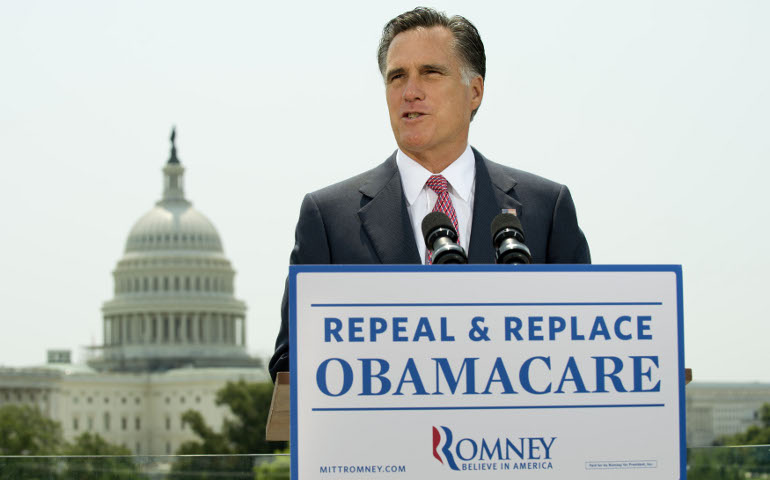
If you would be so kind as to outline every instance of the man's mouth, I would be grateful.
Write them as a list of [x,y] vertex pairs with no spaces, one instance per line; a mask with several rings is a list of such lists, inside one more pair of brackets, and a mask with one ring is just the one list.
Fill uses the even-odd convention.
[[419,117],[423,115],[422,113],[416,112],[409,112],[411,113],[406,113],[404,116],[409,119],[414,119]]

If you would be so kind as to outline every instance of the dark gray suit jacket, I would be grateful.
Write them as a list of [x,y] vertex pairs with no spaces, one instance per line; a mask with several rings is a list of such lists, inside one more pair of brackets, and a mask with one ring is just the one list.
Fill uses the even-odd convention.
[[[295,233],[295,244],[290,257],[290,264],[421,264],[394,153],[382,164],[367,172],[305,196]],[[490,230],[491,220],[504,209],[515,209],[523,227],[527,246],[531,249],[533,263],[590,263],[590,253],[585,237],[578,226],[574,205],[567,187],[535,175],[491,162],[474,149],[476,174],[471,236],[468,256],[470,264],[495,263]],[[268,366],[274,380],[277,371],[289,371],[288,285],[287,281],[281,308],[282,319],[275,352]]]

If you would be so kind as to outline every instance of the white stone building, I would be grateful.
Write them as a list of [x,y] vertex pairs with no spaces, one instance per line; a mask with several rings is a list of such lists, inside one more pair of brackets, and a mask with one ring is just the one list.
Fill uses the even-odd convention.
[[719,383],[693,382],[686,386],[686,416],[687,442],[690,447],[710,446],[719,437],[743,432],[751,426],[760,424],[759,411],[763,403],[770,403],[770,384],[764,383]]
[[181,423],[181,414],[188,409],[199,410],[210,426],[218,429],[229,410],[215,405],[215,393],[228,381],[270,381],[262,361],[249,357],[246,351],[246,305],[234,297],[234,270],[224,254],[220,237],[211,222],[194,208],[184,195],[183,182],[184,168],[178,160],[172,132],[171,155],[163,170],[164,186],[162,199],[134,225],[128,237],[124,253],[113,273],[115,282],[114,298],[103,304],[103,345],[91,349],[88,365],[71,365],[69,351],[49,351],[48,365],[32,368],[0,368],[0,404],[24,403],[37,405],[44,413],[62,424],[64,435],[69,440],[84,432],[96,432],[112,443],[124,445],[137,454],[173,454],[182,442],[195,438],[190,429]]

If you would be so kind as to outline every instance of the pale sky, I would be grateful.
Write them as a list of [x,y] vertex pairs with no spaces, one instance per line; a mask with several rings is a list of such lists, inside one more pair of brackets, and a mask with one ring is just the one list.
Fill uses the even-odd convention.
[[[371,4],[359,2],[26,1],[0,3],[0,206],[3,220],[0,262],[0,365],[26,366],[44,363],[46,348],[79,349],[101,339],[101,304],[112,297],[112,271],[122,254],[130,227],[161,197],[161,169],[168,157],[170,126],[177,125],[178,154],[186,169],[186,195],[217,227],[236,271],[236,295],[248,303],[248,343],[251,353],[269,355],[279,326],[279,306],[302,195],[378,165],[395,149],[375,55],[381,29],[388,19],[416,5],[400,0]],[[770,1],[625,1],[431,2],[427,5],[469,18],[479,29],[488,54],[484,103],[471,127],[470,142],[489,158],[569,185],[595,264],[682,264],[684,273],[685,361],[697,380],[770,382],[770,322],[763,312],[770,261],[766,240],[770,237],[765,191],[770,173]]]

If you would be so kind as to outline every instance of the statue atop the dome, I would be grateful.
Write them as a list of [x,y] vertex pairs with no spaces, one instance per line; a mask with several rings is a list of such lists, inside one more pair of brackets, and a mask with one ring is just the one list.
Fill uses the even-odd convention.
[[177,157],[176,152],[175,140],[176,134],[176,128],[174,125],[172,128],[172,132],[170,136],[171,146],[171,154],[167,164],[178,164],[180,163]]

